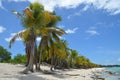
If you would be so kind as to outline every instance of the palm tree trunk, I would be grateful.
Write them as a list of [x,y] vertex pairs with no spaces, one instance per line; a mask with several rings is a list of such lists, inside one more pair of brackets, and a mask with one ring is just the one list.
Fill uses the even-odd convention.
[[38,70],[42,71],[41,70],[40,65],[41,65],[42,53],[42,49],[40,52],[39,61]]
[[36,71],[38,67],[37,66],[38,59],[37,50],[37,46],[35,42],[35,48],[34,59],[34,60]]
[[25,74],[29,73],[27,72],[29,71],[33,72],[33,63],[34,61],[33,54],[35,54],[35,50],[36,44],[35,35],[33,31],[33,29],[31,29],[31,33],[29,37],[30,37],[29,45],[30,53],[30,58],[29,63],[27,67],[23,72]]
[[29,70],[30,71],[33,72],[33,55],[34,54],[30,53],[30,58],[29,63],[27,67],[23,72],[25,74],[27,74]]
[[51,59],[51,66],[50,70],[53,71],[54,65],[54,53]]
[[30,53],[29,46],[30,45],[26,44],[26,49],[25,47],[26,52],[26,56],[27,60],[26,61],[26,65],[25,66],[27,67],[29,63],[30,57]]
[[39,63],[38,70],[41,70],[40,66],[41,64],[41,52],[40,54]]
[[56,56],[55,61],[54,69],[56,70],[56,68],[58,64],[58,58]]

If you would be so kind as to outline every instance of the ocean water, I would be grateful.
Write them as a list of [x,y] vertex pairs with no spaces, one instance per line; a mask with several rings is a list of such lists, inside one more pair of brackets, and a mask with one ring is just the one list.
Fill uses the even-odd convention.
[[110,71],[117,73],[119,73],[120,75],[120,67],[113,67],[109,68],[104,69]]
[[102,76],[106,79],[104,80],[120,80],[120,67],[112,67],[110,68],[104,68],[106,69],[102,72]]

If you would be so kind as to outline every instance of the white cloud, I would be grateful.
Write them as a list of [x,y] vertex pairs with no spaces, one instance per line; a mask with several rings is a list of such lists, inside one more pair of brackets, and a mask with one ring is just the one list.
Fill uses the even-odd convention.
[[3,31],[7,29],[1,26],[0,27],[0,33],[1,33],[5,32]]
[[67,16],[67,19],[71,19],[70,18],[75,16],[79,16],[84,12],[88,10],[89,6],[90,5],[86,5],[83,9],[79,10],[79,11]]
[[118,10],[112,13],[114,14],[111,15],[115,15],[120,13],[120,10]]
[[[10,36],[11,37],[5,38],[5,41],[9,42],[12,38],[15,34],[16,36],[16,33],[11,33]],[[19,38],[17,38],[16,41],[21,41],[21,39]]]
[[[12,1],[19,2],[26,1],[28,0],[7,0],[11,2]],[[33,1],[34,1],[35,0],[33,0]]]
[[91,36],[98,35],[100,34],[95,30],[88,30],[85,32],[91,35]]
[[67,16],[67,19],[71,19],[69,18],[76,16],[80,16],[83,12],[88,11],[86,10],[90,7],[87,5],[82,9],[80,10],[79,11]]
[[76,28],[72,29],[69,29],[65,31],[67,34],[72,34],[76,32],[76,30],[78,30],[77,26]]
[[[44,5],[46,10],[52,11],[55,10],[56,7],[63,8],[68,8],[66,9],[75,8],[78,6],[80,6],[78,5],[84,1],[82,0],[36,0],[38,1]],[[33,2],[33,0],[28,0],[31,2]]]
[[[83,4],[86,6],[83,8],[83,11],[89,10],[87,9],[91,6],[94,6],[96,10],[97,9],[103,9],[107,11],[105,12],[109,12],[111,14],[116,15],[114,14],[119,14],[120,12],[120,0],[7,0],[10,1],[20,2],[23,1],[28,1],[32,3],[33,2],[37,1],[41,3],[45,6],[45,9],[51,11],[55,10],[56,7],[63,8],[68,8],[66,9],[75,8]],[[2,1],[0,0],[0,7],[4,9],[4,7],[2,5]]]
[[11,38],[5,38],[5,41],[10,42]]
[[89,5],[87,5],[81,10],[83,11],[87,11],[89,7]]
[[106,10],[106,11],[111,13],[112,14],[119,14],[120,12],[120,0],[27,0],[31,2],[38,1],[44,5],[46,10],[52,11],[57,7],[67,8],[67,9],[71,8],[75,8],[82,4],[83,4],[87,5],[82,9],[85,11],[91,6],[88,5],[92,5],[97,9],[102,9]]
[[120,12],[120,0],[99,0],[94,3],[92,4],[98,9],[103,9],[110,13],[111,14],[115,15],[113,14],[119,14]]
[[97,35],[101,35],[100,34],[97,30],[96,31],[97,27],[90,27],[89,29],[84,32],[88,34],[89,34],[89,38],[86,39],[88,39],[93,36]]

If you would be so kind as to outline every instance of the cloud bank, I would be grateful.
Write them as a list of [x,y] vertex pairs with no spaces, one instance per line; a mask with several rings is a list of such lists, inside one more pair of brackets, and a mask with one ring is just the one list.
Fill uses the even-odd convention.
[[[6,0],[8,1],[12,1],[16,2],[27,1],[31,3],[37,1],[41,3],[45,6],[45,9],[51,11],[56,10],[54,9],[58,7],[59,8],[65,8],[69,9],[72,8],[76,8],[81,5],[84,4],[86,7],[82,10],[86,11],[87,10],[92,6],[96,7],[94,8],[97,9],[102,9],[109,13],[113,15],[118,14],[120,14],[120,0]],[[2,0],[0,0],[0,6],[3,10],[4,7],[2,5]]]

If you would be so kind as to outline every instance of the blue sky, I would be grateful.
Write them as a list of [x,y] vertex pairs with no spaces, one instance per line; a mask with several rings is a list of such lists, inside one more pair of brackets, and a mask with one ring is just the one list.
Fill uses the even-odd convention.
[[[44,5],[46,10],[51,11],[55,10],[57,14],[58,15],[62,17],[62,21],[58,23],[58,27],[60,27],[64,29],[66,31],[67,35],[62,36],[62,39],[64,39],[68,41],[69,45],[69,47],[76,50],[81,54],[85,56],[91,60],[92,62],[100,64],[120,64],[120,36],[119,38],[120,30],[120,1],[118,0],[0,0],[0,45],[1,45],[7,49],[12,53],[12,56],[14,56],[18,53],[25,53],[24,50],[24,45],[20,39],[17,39],[17,40],[13,45],[11,49],[8,48],[9,41],[12,36],[16,33],[24,29],[21,24],[20,20],[15,15],[11,13],[11,10],[15,10],[19,12],[22,12],[31,2],[38,1]],[[38,41],[40,41],[40,38],[38,38]]]

